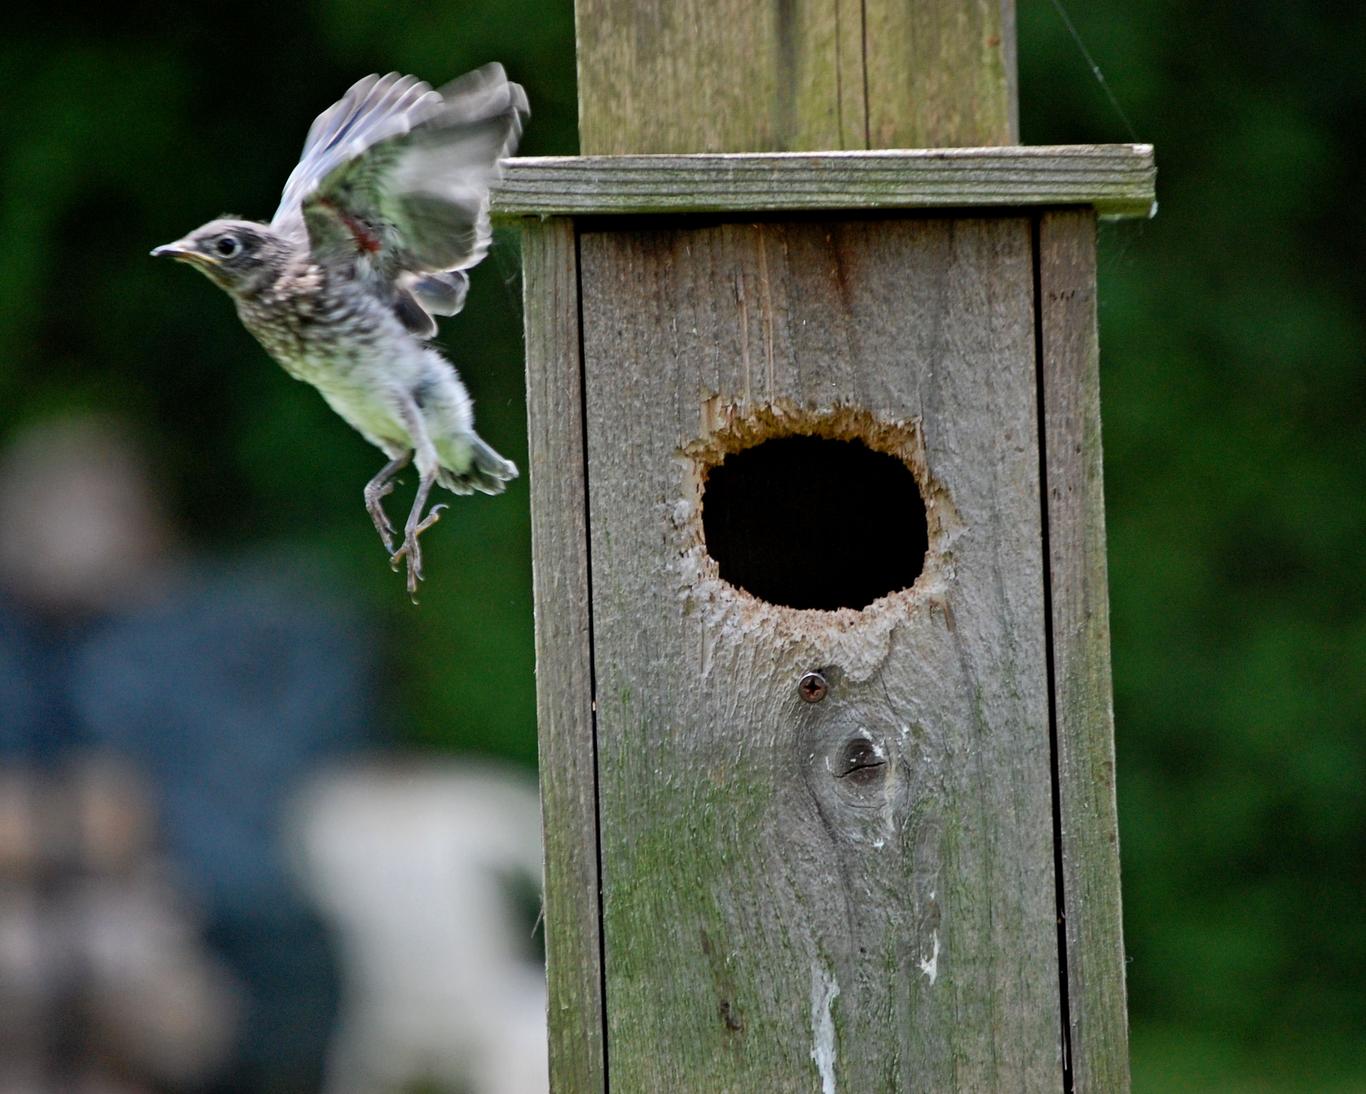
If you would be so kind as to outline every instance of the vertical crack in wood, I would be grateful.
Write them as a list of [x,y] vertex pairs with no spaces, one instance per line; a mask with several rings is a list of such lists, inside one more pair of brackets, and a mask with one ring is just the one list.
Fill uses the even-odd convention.
[[1040,214],[1035,214],[1031,226],[1034,292],[1035,354],[1043,593],[1043,613],[1050,757],[1050,771],[1059,971],[1060,1037],[1064,1094],[1073,1094],[1069,985],[1060,764],[1055,666],[1047,453],[1042,283],[1041,278]]
[[860,17],[862,94],[863,118],[864,125],[863,142],[864,149],[872,149],[871,124],[871,109],[869,83],[868,47],[867,30],[867,0],[860,0],[859,9]]
[[771,402],[775,392],[774,323],[774,308],[768,266],[763,223],[757,223],[755,227],[761,288],[763,292],[763,321],[766,369],[766,399]]
[[594,618],[591,499],[586,360],[584,335],[582,258],[579,227],[574,224],[575,277],[578,317],[578,361],[580,388],[583,472],[587,630],[593,774],[594,827],[597,883],[597,900],[599,980],[604,1094],[610,1094],[611,1074],[609,1063],[607,983],[602,832],[601,777],[599,754],[597,702],[598,698]]
[[834,85],[837,129],[840,149],[848,149],[848,137],[845,131],[844,116],[843,61],[844,42],[840,0],[835,0],[833,7],[834,17]]
[[776,94],[774,127],[776,151],[788,151],[799,147],[801,142],[797,138],[797,98],[800,73],[798,33],[799,29],[795,0],[776,0],[775,21],[777,45],[775,86]]
[[1001,36],[1003,44],[1003,60],[1005,71],[1006,117],[1006,139],[1003,143],[1019,145],[1018,48],[1016,6],[1015,0],[1001,0]]

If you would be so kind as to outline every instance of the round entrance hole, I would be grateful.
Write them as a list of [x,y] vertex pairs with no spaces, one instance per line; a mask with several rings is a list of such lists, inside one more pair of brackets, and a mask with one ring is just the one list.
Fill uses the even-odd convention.
[[864,608],[877,598],[911,586],[922,570],[928,545],[926,509],[913,474],[903,461],[857,441],[788,435],[730,454],[708,472],[703,494],[702,517],[706,550],[718,565],[721,578],[763,600],[798,609]]

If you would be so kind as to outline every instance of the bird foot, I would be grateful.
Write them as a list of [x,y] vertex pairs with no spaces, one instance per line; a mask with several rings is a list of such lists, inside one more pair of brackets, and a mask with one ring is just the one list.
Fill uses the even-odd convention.
[[401,562],[407,560],[407,590],[415,605],[418,582],[423,581],[422,561],[419,537],[432,526],[439,521],[442,511],[448,507],[443,503],[432,507],[427,516],[415,525],[411,524],[407,527],[403,544],[391,554],[390,561],[391,568],[397,573]]
[[373,483],[367,486],[365,493],[365,501],[366,509],[383,544],[386,552],[392,556],[394,552],[393,538],[396,532],[383,507],[383,499],[393,492],[395,481],[401,484],[401,480],[391,479],[377,485]]
[[367,501],[367,509],[387,553],[393,556],[394,550],[393,538],[395,531],[384,510],[379,498],[375,498],[373,502]]

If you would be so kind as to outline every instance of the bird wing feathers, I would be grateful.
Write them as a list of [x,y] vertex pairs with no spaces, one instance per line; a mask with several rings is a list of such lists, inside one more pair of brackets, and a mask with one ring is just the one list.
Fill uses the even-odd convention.
[[348,262],[394,302],[396,313],[423,338],[435,332],[434,314],[455,314],[463,304],[468,270],[483,258],[490,244],[489,188],[499,175],[499,159],[514,152],[528,108],[525,94],[495,62],[467,74],[438,91],[411,76],[370,76],[356,83],[345,96],[316,119],[308,134],[300,162],[290,176],[271,226],[278,232],[306,237],[314,259],[323,264]]

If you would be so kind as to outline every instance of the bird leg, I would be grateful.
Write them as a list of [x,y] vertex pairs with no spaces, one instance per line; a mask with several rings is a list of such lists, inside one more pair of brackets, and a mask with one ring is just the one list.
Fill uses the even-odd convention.
[[391,556],[390,565],[396,572],[401,561],[407,559],[407,588],[410,596],[416,604],[417,585],[423,579],[422,558],[418,537],[439,521],[442,511],[448,507],[444,503],[434,505],[425,517],[421,515],[435,479],[435,475],[430,479],[423,479],[419,484],[417,495],[405,526],[404,541]]
[[[450,507],[445,503],[439,503],[432,506],[425,516],[416,525],[412,525],[410,512],[410,522],[405,528],[405,540],[390,557],[391,568],[397,571],[399,562],[406,558],[413,558],[410,547],[416,547],[418,538],[439,520],[442,512]],[[417,581],[424,578],[421,567],[420,547],[417,552]],[[416,504],[411,513],[418,512]]]
[[391,555],[390,562],[395,571],[404,559],[407,563],[407,591],[415,604],[418,583],[423,579],[421,551],[419,544],[419,536],[439,520],[443,505],[434,506],[431,512],[424,515],[429,495],[438,475],[439,463],[435,448],[429,436],[420,409],[406,392],[399,400],[399,412],[414,447],[414,457],[420,476],[416,496],[405,525],[403,544]]
[[388,554],[394,554],[393,537],[395,531],[383,508],[382,499],[392,492],[394,476],[408,465],[411,459],[410,451],[390,460],[364,487],[364,499],[366,508],[383,543]]

